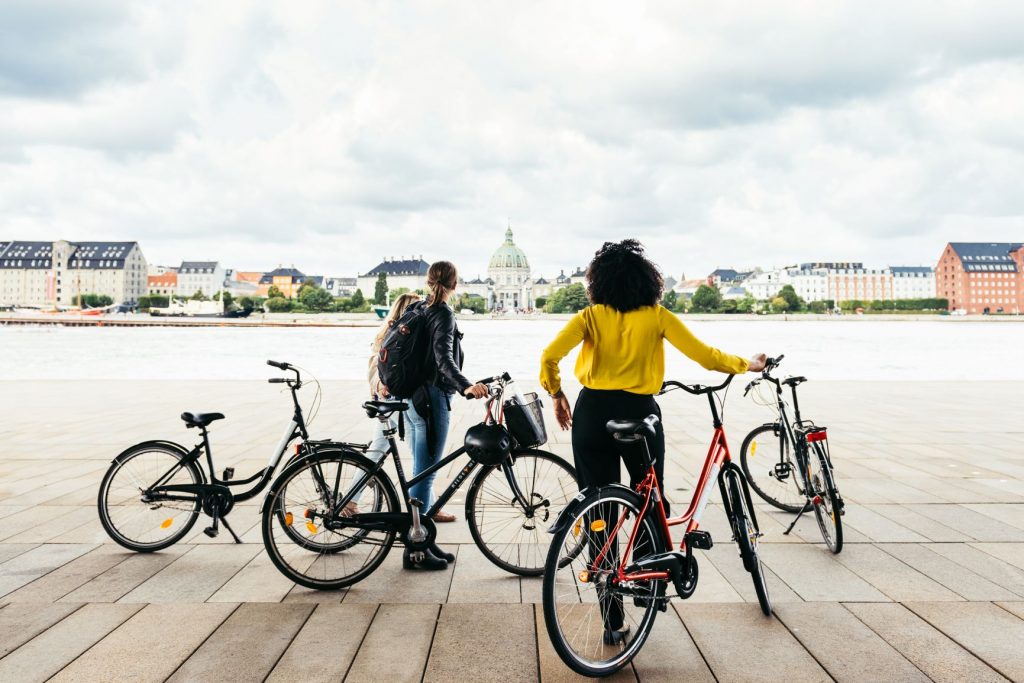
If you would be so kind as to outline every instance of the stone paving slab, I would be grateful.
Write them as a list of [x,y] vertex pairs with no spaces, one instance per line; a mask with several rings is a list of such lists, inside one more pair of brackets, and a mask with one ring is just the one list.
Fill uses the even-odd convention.
[[981,683],[1007,680],[986,664],[902,605],[875,603],[854,603],[845,605],[847,609],[933,680],[942,683]]

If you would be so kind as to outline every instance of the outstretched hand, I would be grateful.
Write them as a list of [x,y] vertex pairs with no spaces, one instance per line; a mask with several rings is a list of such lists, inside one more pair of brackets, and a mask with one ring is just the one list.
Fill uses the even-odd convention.
[[754,373],[763,371],[765,368],[767,360],[767,356],[762,352],[751,357],[748,362],[748,371]]

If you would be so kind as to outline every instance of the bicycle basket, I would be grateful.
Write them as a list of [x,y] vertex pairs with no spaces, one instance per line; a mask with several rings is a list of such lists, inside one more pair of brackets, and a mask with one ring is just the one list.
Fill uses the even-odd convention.
[[542,408],[542,403],[536,393],[528,393],[523,396],[526,402],[522,405],[514,398],[504,401],[504,420],[517,445],[523,448],[531,448],[546,444],[547,437]]

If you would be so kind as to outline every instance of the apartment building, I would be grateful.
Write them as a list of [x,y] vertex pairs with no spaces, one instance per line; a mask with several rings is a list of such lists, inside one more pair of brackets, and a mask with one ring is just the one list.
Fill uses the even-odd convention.
[[72,306],[77,294],[96,294],[110,296],[115,303],[135,303],[147,290],[147,264],[137,242],[71,242],[64,240],[52,241],[12,241],[0,245],[0,305],[39,307]]
[[936,268],[936,289],[939,297],[949,299],[949,310],[963,310],[970,314],[1001,313],[1019,314],[1024,312],[1024,243],[949,243],[943,251]]
[[177,296],[190,297],[201,291],[205,296],[210,297],[225,288],[225,269],[217,262],[199,262],[183,261],[178,269]]

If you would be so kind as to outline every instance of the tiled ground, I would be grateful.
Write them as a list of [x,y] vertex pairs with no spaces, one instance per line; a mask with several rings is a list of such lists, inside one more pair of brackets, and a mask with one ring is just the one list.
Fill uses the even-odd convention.
[[[158,437],[187,441],[192,437],[175,417],[184,409],[216,409],[229,415],[212,429],[218,467],[234,465],[240,475],[261,468],[289,418],[289,398],[268,384],[240,382],[0,382],[0,680],[215,680],[560,681],[574,678],[554,655],[543,627],[538,582],[509,576],[489,565],[472,544],[457,503],[449,505],[461,521],[441,527],[441,542],[459,553],[447,573],[403,573],[397,551],[374,576],[344,593],[316,593],[295,587],[277,573],[262,550],[255,505],[239,505],[230,517],[245,545],[203,537],[200,523],[186,542],[158,554],[134,555],[109,542],[96,520],[95,497],[99,480],[113,454],[136,440]],[[792,538],[781,535],[788,516],[760,508],[775,618],[762,619],[717,505],[709,507],[704,521],[719,543],[703,557],[697,595],[661,616],[642,654],[616,680],[785,681],[1024,680],[1024,393],[1013,383],[810,383],[801,390],[806,415],[828,425],[840,485],[848,504],[846,549],[836,558],[823,549],[812,519],[801,522]],[[663,399],[671,453],[666,475],[670,497],[682,502],[703,457],[710,428],[706,404],[683,394]],[[360,383],[326,383],[325,403],[312,431],[322,437],[365,439],[372,427],[358,408]],[[744,433],[771,416],[733,391],[725,421],[737,452]],[[457,401],[453,440],[477,417],[477,405]],[[569,457],[566,434],[554,434],[549,448]]]

